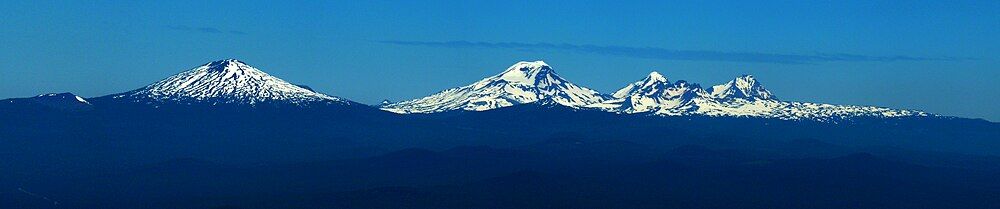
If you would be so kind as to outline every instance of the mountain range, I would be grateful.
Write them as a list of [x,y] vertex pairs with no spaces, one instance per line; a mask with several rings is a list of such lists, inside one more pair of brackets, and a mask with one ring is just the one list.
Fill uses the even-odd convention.
[[[553,67],[542,61],[519,62],[498,74],[473,83],[414,100],[368,105],[316,91],[304,85],[291,83],[235,59],[225,59],[204,64],[130,91],[87,99],[70,93],[44,94],[35,97],[0,100],[0,121],[11,136],[32,138],[70,132],[49,132],[53,121],[64,122],[66,129],[105,138],[155,138],[188,137],[241,127],[241,131],[228,134],[221,139],[238,140],[249,136],[282,138],[295,137],[327,143],[368,144],[364,146],[402,148],[417,144],[446,147],[450,145],[541,140],[561,134],[585,134],[606,138],[641,137],[658,138],[660,134],[644,133],[651,127],[677,129],[671,135],[693,137],[728,135],[736,137],[773,138],[775,132],[792,133],[787,137],[815,137],[832,140],[872,137],[872,133],[864,129],[887,126],[881,133],[894,134],[883,141],[856,140],[851,143],[888,144],[901,137],[918,137],[927,141],[909,139],[912,146],[934,144],[933,150],[960,150],[993,153],[990,148],[961,142],[965,140],[985,140],[992,137],[992,122],[936,115],[919,111],[866,106],[824,104],[781,100],[753,76],[743,75],[723,84],[708,87],[682,80],[673,81],[657,71],[610,94],[604,94],[572,82],[556,73]],[[829,128],[862,128],[858,130],[830,132]],[[970,132],[947,127],[973,127],[977,131]],[[815,132],[805,133],[806,127],[816,127]],[[198,132],[211,126],[216,131]],[[928,129],[946,129],[927,134]],[[149,136],[150,132],[161,133],[155,137]],[[637,132],[622,132],[626,128]],[[734,121],[749,123],[738,125]]]
[[836,121],[858,117],[887,117],[932,116],[931,114],[914,110],[899,110],[881,107],[821,104],[817,103],[781,101],[751,75],[742,75],[724,84],[703,88],[698,84],[680,80],[672,82],[660,73],[654,71],[641,80],[629,84],[610,95],[604,94],[570,82],[557,74],[552,67],[542,61],[533,62],[519,62],[499,74],[462,87],[450,89],[422,98],[395,103],[383,103],[380,108],[387,111],[404,114],[419,113],[433,113],[453,111],[482,111],[530,103],[554,104],[577,109],[599,110],[620,114],[645,114],[665,116],[695,115],[721,117],[752,117],[796,120]]
[[[726,83],[705,88],[698,84],[680,80],[672,82],[660,73],[654,71],[641,80],[628,84],[611,94],[604,94],[564,79],[543,61],[517,63],[498,74],[464,86],[450,89],[425,97],[396,103],[385,101],[377,107],[382,110],[400,114],[425,114],[458,111],[483,111],[531,103],[557,105],[575,109],[604,111],[619,114],[639,114],[665,116],[693,116],[774,118],[788,120],[839,121],[860,117],[923,117],[935,115],[920,111],[869,106],[839,105],[786,101],[780,100],[751,75],[742,75]],[[233,59],[226,59],[207,63],[135,90],[94,98],[95,100],[156,106],[167,105],[194,105],[277,106],[286,105],[304,107],[320,105],[363,105],[347,99],[317,92],[306,86],[293,84],[268,74],[241,61]],[[44,103],[52,103],[50,97],[40,96],[32,99]],[[75,95],[64,93],[61,97],[86,100]],[[86,106],[92,104],[84,102],[75,106]],[[69,99],[65,103],[77,103]]]
[[610,94],[603,94],[563,78],[546,62],[520,62],[492,77],[415,100],[366,105],[278,78],[240,61],[231,59],[206,63],[131,91],[90,98],[62,92],[0,101],[0,206],[19,208],[711,208],[819,208],[824,205],[842,206],[833,208],[988,208],[996,203],[997,186],[990,181],[1000,170],[1000,123],[878,107],[821,104],[781,100],[751,75],[743,75],[723,84],[709,87],[681,80],[674,81],[656,71]]
[[[401,114],[426,114],[459,111],[484,111],[531,103],[562,106],[580,110],[591,110],[609,112],[617,114],[636,114],[666,116],[697,116],[773,118],[787,120],[840,121],[861,117],[926,117],[935,115],[920,111],[869,106],[840,105],[787,101],[780,100],[751,75],[742,75],[726,83],[704,88],[700,85],[683,80],[672,82],[660,73],[654,71],[641,80],[628,84],[611,94],[604,94],[580,85],[575,84],[557,74],[551,66],[542,61],[517,63],[498,74],[461,87],[449,89],[426,97],[396,103],[385,101],[377,106],[381,110]],[[140,104],[154,106],[170,105],[249,106],[292,106],[305,107],[321,105],[364,105],[347,99],[317,92],[306,86],[293,84],[268,74],[234,58],[210,62],[135,90],[89,99],[110,103]],[[75,95],[65,93],[60,95],[70,104],[86,100]],[[51,103],[55,100],[45,96],[32,98],[43,103]],[[87,101],[75,106],[93,105]],[[77,102],[66,98],[77,98]]]
[[[838,105],[780,100],[751,75],[742,75],[726,83],[705,88],[698,84],[680,80],[673,82],[658,72],[652,72],[644,78],[629,84],[611,94],[604,94],[571,82],[557,74],[553,67],[542,61],[517,63],[498,74],[467,85],[442,91],[426,97],[394,103],[386,101],[376,107],[382,110],[400,114],[425,114],[460,111],[484,111],[526,104],[556,105],[581,110],[591,110],[609,112],[617,114],[635,114],[665,116],[696,116],[773,118],[787,120],[842,121],[860,117],[926,117],[935,115],[915,110],[904,110],[870,106]],[[95,100],[99,103],[136,104],[153,106],[172,105],[243,106],[253,107],[268,106],[288,106],[305,107],[321,105],[364,105],[347,99],[317,92],[306,86],[293,84],[268,74],[241,61],[233,59],[225,59],[204,64],[135,90],[94,98],[86,99],[68,93],[20,99],[8,99],[8,103],[28,99],[36,102],[50,104],[62,101],[64,108],[76,109],[93,105],[85,100]]]

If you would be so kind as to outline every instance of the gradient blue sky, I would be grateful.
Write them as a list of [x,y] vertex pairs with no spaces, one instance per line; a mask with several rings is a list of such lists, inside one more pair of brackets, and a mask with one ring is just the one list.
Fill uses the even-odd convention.
[[499,73],[519,60],[546,60],[564,79],[608,93],[655,70],[674,80],[687,80],[707,86],[722,83],[740,74],[752,74],[781,99],[919,109],[936,113],[1000,121],[1000,58],[1000,1],[957,2],[951,1],[845,1],[707,2],[613,1],[583,4],[572,1],[364,1],[318,2],[171,1],[153,2],[109,1],[2,1],[0,17],[0,98],[25,97],[48,92],[71,92],[90,97],[131,90],[207,62],[225,58],[237,58],[291,82],[309,85],[319,91],[366,103],[417,98]]

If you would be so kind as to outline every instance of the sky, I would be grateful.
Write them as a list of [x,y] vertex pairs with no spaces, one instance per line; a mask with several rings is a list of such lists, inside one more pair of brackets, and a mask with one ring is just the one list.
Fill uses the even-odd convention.
[[421,97],[449,88],[465,85],[499,73],[518,61],[543,60],[564,78],[607,94],[656,70],[673,81],[685,80],[707,86],[720,84],[744,74],[751,74],[781,100],[879,106],[922,110],[938,114],[1000,121],[1000,9],[1000,1],[612,1],[583,3],[576,1],[327,1],[284,3],[276,1],[181,1],[1,1],[0,17],[0,98],[27,97],[50,92],[70,92],[90,98],[135,89],[213,60],[236,58],[289,82],[308,85],[321,92],[373,105],[384,99],[399,101]]

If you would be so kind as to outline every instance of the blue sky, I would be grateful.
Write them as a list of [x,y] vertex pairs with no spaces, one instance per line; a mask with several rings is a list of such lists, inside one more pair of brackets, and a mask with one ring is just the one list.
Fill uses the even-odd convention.
[[781,99],[842,104],[872,105],[926,110],[935,113],[1000,121],[1000,83],[1000,1],[785,1],[763,2],[726,1],[708,2],[612,1],[584,4],[573,1],[363,1],[317,2],[170,1],[156,2],[102,1],[3,1],[0,14],[0,98],[25,97],[47,92],[71,92],[90,97],[134,89],[214,59],[237,58],[291,82],[309,85],[319,91],[367,103],[388,99],[395,101],[419,97],[494,75],[519,60],[545,60],[567,80],[608,93],[655,70],[674,80],[684,80],[712,86],[742,74],[752,74]]

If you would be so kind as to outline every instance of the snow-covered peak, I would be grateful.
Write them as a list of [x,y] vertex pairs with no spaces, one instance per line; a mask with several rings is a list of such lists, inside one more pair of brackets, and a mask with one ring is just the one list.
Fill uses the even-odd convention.
[[713,86],[710,93],[714,97],[720,99],[742,99],[750,101],[761,100],[776,100],[777,98],[760,84],[752,75],[742,75],[724,84]]
[[656,71],[651,71],[644,80],[648,81],[667,82],[668,80],[667,78],[658,72]]
[[226,59],[207,63],[136,90],[112,96],[113,98],[130,100],[135,102],[156,104],[157,103],[169,103],[190,104],[194,103],[255,105],[259,103],[282,103],[299,104],[336,102],[343,103],[347,100],[315,92],[307,88],[287,82],[279,78],[270,75],[239,60],[231,59]]
[[636,93],[641,92],[654,93],[660,89],[664,89],[672,84],[669,81],[666,77],[655,71],[652,71],[648,76],[643,79],[636,82],[630,84],[615,92],[612,96],[614,98],[623,98]]
[[654,71],[643,79],[628,85],[617,91],[612,95],[614,99],[606,101],[601,104],[591,105],[590,107],[617,112],[629,113],[652,112],[656,112],[668,109],[684,109],[697,108],[690,106],[694,103],[691,100],[708,94],[697,84],[691,84],[686,81],[682,80],[672,83],[665,77],[659,73]]
[[208,67],[212,71],[219,71],[236,70],[253,68],[244,62],[236,59],[222,59],[224,60],[219,60],[207,63],[202,66]]
[[518,83],[534,83],[537,79],[554,73],[551,67],[543,61],[534,61],[530,62],[526,61],[521,61],[510,67],[496,77],[507,82]]
[[618,113],[631,114],[639,113],[661,115],[699,115],[721,117],[750,117],[773,118],[792,120],[836,121],[857,117],[890,117],[923,116],[930,115],[924,112],[909,110],[899,110],[877,107],[821,104],[779,101],[752,76],[748,75],[739,76],[725,84],[714,86],[708,92],[695,83],[690,83],[682,80],[672,83],[668,82],[665,78],[661,79],[658,73],[653,72],[645,78],[626,86],[614,94],[614,99],[588,106],[589,107]]
[[451,89],[423,98],[391,104],[382,106],[384,110],[400,113],[429,113],[456,110],[481,111],[546,100],[568,107],[583,107],[588,105],[603,102],[604,96],[593,90],[576,85],[562,78],[548,65],[544,61],[522,62],[515,64],[496,76],[488,77],[472,84],[465,86]]

